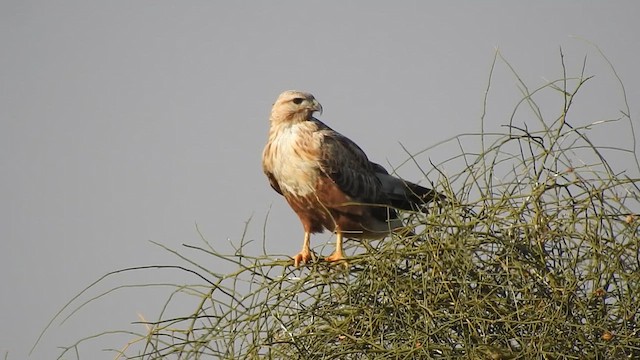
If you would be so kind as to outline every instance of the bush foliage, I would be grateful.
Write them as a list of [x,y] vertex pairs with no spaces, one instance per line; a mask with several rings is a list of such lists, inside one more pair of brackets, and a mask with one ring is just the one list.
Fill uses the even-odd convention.
[[[351,255],[347,267],[316,262],[295,270],[289,260],[278,260],[266,253],[256,256],[247,253],[242,243],[233,255],[220,254],[205,241],[202,246],[187,246],[187,250],[205,254],[236,264],[237,272],[218,274],[173,249],[187,264],[179,267],[203,279],[200,284],[176,286],[176,292],[196,299],[194,309],[180,318],[161,314],[156,322],[146,322],[147,333],[139,334],[116,355],[120,358],[229,359],[412,359],[416,358],[523,359],[605,359],[640,358],[640,255],[638,232],[638,180],[613,171],[606,157],[621,154],[635,158],[635,149],[595,146],[588,135],[603,131],[613,123],[633,129],[627,108],[617,118],[580,125],[572,125],[573,102],[588,81],[583,68],[577,77],[566,76],[531,91],[513,72],[523,95],[503,133],[482,132],[475,135],[461,135],[436,146],[455,144],[461,152],[435,165],[426,175],[437,180],[434,186],[450,200],[429,205],[428,214],[405,213],[408,232],[377,242],[346,242]],[[536,99],[544,95],[556,98],[559,107],[544,110],[555,115],[545,117]],[[480,144],[480,151],[467,151],[467,143]],[[517,123],[523,112],[534,121]],[[497,53],[495,64],[504,61]],[[418,164],[418,156],[409,159]]]

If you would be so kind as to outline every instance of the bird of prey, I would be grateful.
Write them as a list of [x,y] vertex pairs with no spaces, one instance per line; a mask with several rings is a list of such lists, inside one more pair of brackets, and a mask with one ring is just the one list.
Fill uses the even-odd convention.
[[291,90],[281,93],[271,110],[269,135],[262,159],[263,170],[274,190],[283,196],[300,219],[304,230],[304,238],[302,250],[292,258],[296,267],[311,260],[310,237],[312,233],[320,233],[327,229],[336,233],[336,250],[325,260],[336,261],[345,259],[343,251],[343,238],[370,239],[380,239],[404,226],[395,210],[400,209],[406,210],[417,209],[440,195],[435,191],[392,176],[380,165],[370,161],[361,148],[349,139],[312,116],[316,112],[322,113],[322,106],[310,93]]

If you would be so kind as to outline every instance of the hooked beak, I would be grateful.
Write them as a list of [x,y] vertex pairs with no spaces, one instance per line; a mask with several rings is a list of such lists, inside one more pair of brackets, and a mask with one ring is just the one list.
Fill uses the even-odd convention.
[[311,109],[315,112],[316,111],[320,113],[321,116],[323,112],[323,110],[322,105],[316,100],[314,98]]

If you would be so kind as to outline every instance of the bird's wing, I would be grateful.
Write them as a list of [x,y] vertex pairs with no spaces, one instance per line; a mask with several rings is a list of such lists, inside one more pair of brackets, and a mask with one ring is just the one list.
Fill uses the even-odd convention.
[[325,129],[320,132],[323,137],[319,162],[322,170],[326,175],[332,179],[341,191],[353,199],[353,201],[374,204],[385,204],[384,196],[380,179],[376,176],[375,171],[374,164],[370,162],[366,155],[359,146],[346,137],[330,129]]
[[278,193],[281,195],[283,195],[282,191],[274,175],[269,171],[265,169],[264,168],[264,172],[268,179],[271,187]]
[[266,175],[271,186],[275,191],[281,195],[283,195],[282,191],[278,182],[271,170],[273,165],[272,162],[272,145],[270,141],[269,141],[263,150],[262,159],[263,172]]

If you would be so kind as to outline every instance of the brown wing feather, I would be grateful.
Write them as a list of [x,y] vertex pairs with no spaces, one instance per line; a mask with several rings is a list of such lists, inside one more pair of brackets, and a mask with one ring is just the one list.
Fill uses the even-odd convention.
[[272,173],[266,170],[264,170],[264,172],[268,179],[271,187],[278,193],[281,195],[283,195],[283,193],[276,179]]
[[[391,175],[380,165],[370,161],[362,149],[351,140],[321,123],[325,127],[322,131],[324,134],[321,161],[322,169],[336,184],[344,193],[352,197],[354,201],[379,205],[388,205],[394,208],[409,210],[421,210],[425,203],[443,197],[443,196],[432,190],[410,182],[402,180]],[[379,207],[380,211],[374,211],[375,217],[381,220],[387,219],[390,214],[387,210]],[[392,218],[397,215],[392,208]]]
[[348,195],[355,201],[374,204],[379,203],[385,203],[384,195],[382,191],[382,184],[375,174],[375,170],[372,164],[368,159],[365,153],[351,140],[331,130],[325,132],[323,139],[322,150],[320,161],[322,171],[334,181],[341,191]]

